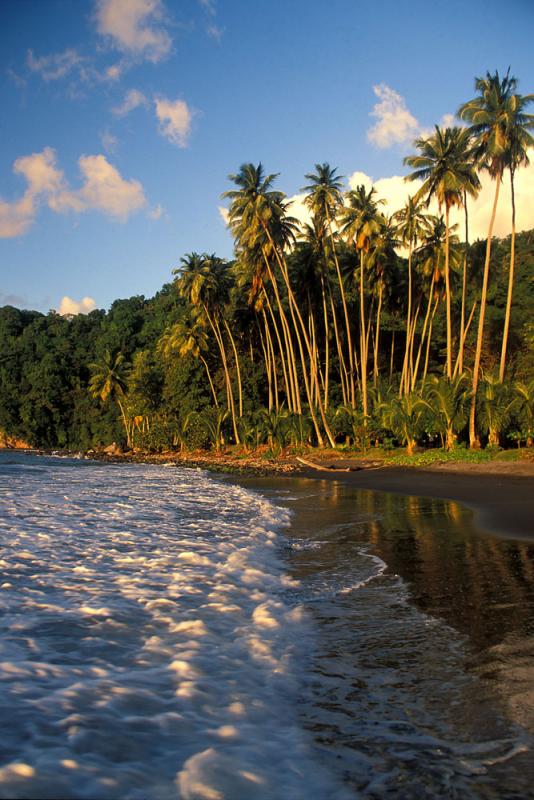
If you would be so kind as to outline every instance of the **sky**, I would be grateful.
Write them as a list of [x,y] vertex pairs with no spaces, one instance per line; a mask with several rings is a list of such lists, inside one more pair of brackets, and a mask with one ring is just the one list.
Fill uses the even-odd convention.
[[[403,156],[414,152],[413,141],[437,124],[450,124],[460,104],[474,96],[474,77],[510,67],[522,94],[534,93],[534,2],[523,0],[450,0],[446,5],[419,0],[161,0],[0,0],[0,304],[71,314],[109,306],[115,299],[140,294],[150,298],[167,282],[185,254],[194,250],[232,257],[232,240],[225,225],[223,192],[233,187],[227,176],[246,162],[262,163],[268,173],[280,173],[276,186],[293,199],[292,213],[303,217],[301,190],[316,162],[336,166],[347,188],[372,182],[392,213],[416,187],[404,182]],[[517,175],[518,229],[534,228],[534,163]],[[487,181],[472,213],[472,236],[485,236],[493,190]],[[504,184],[496,231],[499,236],[510,232],[507,188]]]

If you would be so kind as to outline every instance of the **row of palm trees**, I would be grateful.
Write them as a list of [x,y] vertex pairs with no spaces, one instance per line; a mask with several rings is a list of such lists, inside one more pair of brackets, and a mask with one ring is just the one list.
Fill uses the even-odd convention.
[[[261,360],[266,381],[267,413],[285,410],[290,417],[309,416],[316,444],[336,446],[336,436],[331,409],[332,403],[362,415],[364,428],[377,407],[376,392],[385,359],[380,337],[384,309],[404,314],[403,357],[399,375],[394,372],[394,336],[391,345],[389,384],[395,384],[399,406],[416,403],[427,385],[432,342],[439,308],[444,305],[446,340],[442,371],[448,387],[466,386],[466,369],[470,375],[469,446],[479,446],[476,418],[494,223],[503,176],[508,171],[512,188],[511,245],[506,308],[498,382],[504,382],[514,282],[515,226],[514,180],[517,169],[528,164],[528,151],[533,145],[534,116],[525,111],[534,96],[517,94],[517,80],[508,73],[503,78],[496,72],[475,80],[477,96],[460,107],[458,115],[468,126],[436,127],[433,134],[415,140],[416,153],[404,161],[413,171],[405,178],[422,184],[401,210],[388,218],[374,189],[361,186],[343,193],[342,177],[328,163],[317,164],[303,189],[310,220],[302,227],[291,214],[288,198],[273,186],[278,175],[265,173],[261,165],[245,164],[230,178],[235,187],[223,195],[229,202],[228,217],[235,244],[235,261],[230,263],[212,254],[189,253],[174,272],[176,287],[188,310],[179,322],[169,326],[157,344],[161,358],[192,357],[201,361],[215,408],[230,418],[234,442],[242,442],[246,401],[244,387],[249,361]],[[487,171],[495,184],[480,294],[468,309],[468,202],[480,193],[480,172]],[[465,211],[465,243],[462,249],[449,216],[454,206]],[[472,363],[467,363],[466,341],[478,315],[478,325]],[[427,206],[436,199],[440,215],[430,215]],[[453,306],[461,306],[456,326]],[[214,370],[214,350],[220,368]]]

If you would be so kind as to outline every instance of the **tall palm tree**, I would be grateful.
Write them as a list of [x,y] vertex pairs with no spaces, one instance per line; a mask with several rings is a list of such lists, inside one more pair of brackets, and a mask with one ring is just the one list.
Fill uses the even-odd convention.
[[422,188],[416,194],[417,199],[425,197],[428,204],[435,197],[440,210],[445,209],[446,237],[445,276],[447,327],[446,373],[448,378],[452,378],[452,344],[451,299],[449,268],[449,216],[451,207],[463,205],[464,193],[475,195],[479,187],[479,182],[471,156],[467,148],[470,134],[466,129],[457,127],[451,128],[441,128],[435,125],[435,133],[427,138],[420,138],[415,141],[415,146],[420,150],[420,154],[406,157],[403,162],[415,170],[405,178],[410,181],[423,180]]
[[470,447],[479,447],[479,441],[475,428],[476,407],[485,316],[493,231],[503,173],[508,163],[510,149],[509,130],[508,126],[510,113],[516,102],[514,98],[517,80],[507,73],[502,79],[497,71],[493,75],[487,72],[485,78],[475,78],[475,88],[478,94],[460,107],[458,114],[460,118],[470,123],[469,133],[474,139],[474,154],[481,167],[486,170],[495,182],[495,195],[488,228],[476,347],[472,381],[472,392],[469,422],[469,435]]
[[[323,438],[315,411],[315,402],[319,411],[323,428],[332,447],[335,443],[325,412],[320,390],[318,371],[314,356],[314,349],[290,282],[285,253],[294,240],[298,222],[288,215],[288,204],[283,193],[271,189],[276,175],[264,175],[262,165],[243,164],[237,174],[228,176],[239,187],[222,195],[232,201],[229,211],[230,226],[235,236],[237,247],[253,247],[260,243],[267,265],[270,257],[274,257],[280,272],[287,295],[290,315],[302,365],[302,373],[311,414],[318,442],[322,446]],[[268,271],[275,294],[281,318],[287,322],[274,272],[269,264]],[[307,372],[305,349],[309,360],[309,376]],[[293,364],[296,373],[296,365],[293,355]]]
[[403,208],[395,213],[393,219],[397,226],[397,234],[402,245],[408,248],[408,302],[406,326],[406,333],[405,354],[401,378],[400,391],[408,394],[410,377],[409,372],[409,355],[412,321],[412,303],[413,299],[412,264],[413,252],[417,244],[428,231],[428,216],[423,213],[421,203],[409,196]]
[[499,376],[500,383],[504,381],[507,347],[511,312],[514,278],[515,256],[516,216],[514,178],[516,170],[522,166],[529,166],[528,150],[534,147],[534,138],[528,130],[534,128],[534,115],[525,113],[526,106],[534,101],[534,94],[523,96],[514,94],[508,112],[507,129],[508,143],[506,161],[510,174],[511,191],[512,223],[509,276],[505,319],[502,342]]
[[124,400],[127,388],[128,374],[128,369],[124,356],[120,351],[113,356],[108,349],[101,360],[90,364],[91,376],[89,383],[89,389],[92,396],[100,399],[103,404],[109,401],[115,401],[119,407],[126,435],[128,447],[131,447],[131,430],[124,406]]
[[185,298],[196,311],[198,319],[208,323],[217,341],[225,376],[228,405],[231,416],[236,445],[240,443],[234,397],[227,355],[220,321],[225,324],[223,310],[228,303],[230,287],[230,277],[227,264],[214,255],[191,253],[181,259],[181,266],[172,271],[177,276],[176,283],[180,295]]
[[335,244],[333,225],[339,210],[343,207],[342,184],[342,177],[336,174],[337,170],[326,163],[315,165],[316,173],[309,173],[304,176],[310,183],[300,190],[306,192],[305,204],[312,214],[317,231],[324,228],[327,233],[336,270],[344,315],[350,370],[349,376],[351,399],[354,408],[355,400],[353,350],[350,323],[344,286]]
[[373,187],[367,192],[364,186],[360,185],[354,190],[349,192],[347,196],[348,204],[341,213],[342,232],[348,240],[353,242],[360,257],[360,364],[362,395],[362,402],[364,418],[368,417],[367,378],[368,348],[365,308],[365,260],[369,252],[373,240],[380,231],[385,221],[383,215],[379,213],[378,207],[383,201],[375,199],[376,191]]

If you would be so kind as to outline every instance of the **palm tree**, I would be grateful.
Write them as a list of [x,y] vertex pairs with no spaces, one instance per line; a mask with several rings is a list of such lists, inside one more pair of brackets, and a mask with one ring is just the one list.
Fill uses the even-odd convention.
[[[336,168],[331,168],[328,163],[315,164],[316,173],[309,173],[304,176],[310,183],[300,190],[307,193],[304,203],[310,210],[314,219],[314,227],[319,231],[323,229],[328,232],[331,249],[336,269],[342,304],[344,316],[350,367],[349,380],[351,399],[353,407],[355,402],[354,362],[351,329],[344,286],[335,244],[334,232],[332,227],[338,212],[343,206],[342,185],[342,178],[336,174]],[[325,247],[325,260],[328,264],[328,254]]]
[[365,258],[368,254],[373,240],[380,231],[385,220],[378,210],[378,206],[385,201],[375,199],[376,191],[373,187],[367,192],[364,186],[361,185],[347,194],[348,204],[343,210],[341,216],[342,232],[349,240],[353,242],[360,256],[360,364],[362,395],[362,402],[364,417],[368,417],[367,380],[368,344],[365,313],[365,275],[364,270]]
[[514,385],[515,398],[514,403],[514,411],[518,419],[521,426],[521,433],[526,442],[527,447],[532,447],[534,436],[534,378],[528,382],[516,382]]
[[[224,308],[228,304],[230,287],[230,277],[227,264],[213,255],[191,253],[181,259],[182,266],[172,271],[177,276],[176,283],[180,295],[185,298],[196,311],[199,320],[208,323],[215,337],[219,350],[225,376],[228,406],[231,415],[235,441],[240,443],[234,397],[227,356],[221,325],[221,321],[229,331],[223,312]],[[239,365],[236,359],[236,368],[239,377]],[[240,380],[238,376],[239,390]]]
[[452,378],[452,344],[451,297],[449,271],[449,217],[451,206],[463,206],[464,192],[473,196],[478,192],[479,182],[468,147],[470,133],[464,128],[440,128],[435,125],[435,133],[430,137],[416,139],[415,146],[420,150],[420,154],[406,157],[403,163],[414,168],[414,172],[405,177],[408,181],[423,180],[422,188],[416,194],[416,200],[425,197],[428,205],[431,199],[437,198],[439,209],[445,208],[446,239],[445,272],[447,331],[446,376]]
[[[302,365],[302,373],[309,406],[318,442],[322,446],[323,439],[315,410],[315,402],[319,410],[324,431],[331,445],[335,444],[326,416],[320,390],[318,371],[314,356],[314,349],[290,282],[285,253],[294,240],[298,222],[287,214],[288,204],[283,193],[271,189],[277,175],[264,175],[262,165],[243,164],[238,174],[228,176],[239,188],[222,194],[232,202],[229,210],[230,226],[235,236],[238,249],[260,246],[275,295],[280,315],[285,326],[289,346],[291,341],[289,327],[276,278],[269,260],[273,256],[279,269],[287,295],[290,315]],[[303,341],[308,355],[310,373],[308,377]],[[296,377],[296,361],[292,353],[291,362]]]
[[168,357],[172,352],[177,352],[182,358],[189,355],[201,361],[205,369],[216,408],[219,404],[208,364],[202,353],[208,349],[208,338],[205,328],[196,320],[178,322],[166,329],[158,342],[157,349],[164,357]]
[[92,396],[100,399],[103,404],[109,401],[115,401],[119,407],[126,435],[128,448],[131,446],[131,436],[130,425],[125,412],[123,401],[126,393],[128,376],[128,369],[124,356],[120,351],[113,356],[108,349],[101,360],[90,364],[91,376],[89,383],[89,389]]
[[472,392],[469,422],[469,441],[472,448],[480,446],[475,427],[476,407],[485,316],[493,231],[503,173],[509,162],[510,147],[509,130],[509,113],[516,103],[514,93],[518,81],[508,73],[501,79],[497,71],[492,75],[486,72],[486,78],[475,78],[475,88],[478,93],[476,97],[461,106],[458,112],[460,118],[470,123],[469,133],[474,139],[474,155],[481,167],[487,171],[495,182],[495,195],[488,228],[475,357],[472,380]]
[[446,450],[451,450],[454,446],[459,431],[465,423],[465,408],[467,396],[467,391],[465,377],[461,375],[451,380],[444,376],[430,376],[426,385],[426,397],[428,405],[440,433],[444,437]]
[[397,225],[397,232],[400,238],[400,242],[403,246],[408,248],[408,302],[406,326],[406,333],[405,354],[401,379],[400,392],[409,393],[409,382],[411,378],[409,371],[409,358],[412,318],[412,262],[413,252],[418,243],[428,230],[428,216],[422,212],[421,204],[412,197],[408,197],[407,201],[403,208],[396,212],[393,218]]
[[534,146],[534,138],[528,131],[534,127],[534,115],[525,113],[524,109],[530,103],[534,101],[534,94],[524,96],[513,94],[508,112],[507,127],[508,144],[507,148],[506,163],[510,173],[512,216],[512,225],[509,276],[505,319],[502,343],[499,377],[502,384],[504,379],[509,328],[511,312],[514,279],[515,253],[516,215],[514,178],[516,170],[522,166],[529,166],[528,150]]

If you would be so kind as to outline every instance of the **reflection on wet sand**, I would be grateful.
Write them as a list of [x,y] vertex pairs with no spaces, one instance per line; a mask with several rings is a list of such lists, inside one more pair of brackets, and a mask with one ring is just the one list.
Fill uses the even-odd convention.
[[290,560],[292,574],[301,581],[300,599],[316,621],[320,635],[312,669],[315,676],[309,700],[303,703],[303,716],[331,764],[343,764],[347,782],[360,796],[513,798],[530,796],[534,778],[532,751],[534,723],[534,544],[485,534],[473,525],[473,512],[454,502],[359,490],[341,482],[294,479],[290,482],[267,480],[255,484],[294,511]]

